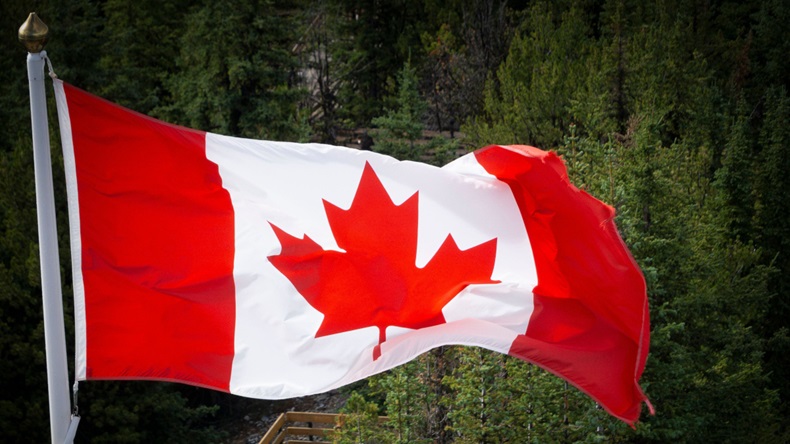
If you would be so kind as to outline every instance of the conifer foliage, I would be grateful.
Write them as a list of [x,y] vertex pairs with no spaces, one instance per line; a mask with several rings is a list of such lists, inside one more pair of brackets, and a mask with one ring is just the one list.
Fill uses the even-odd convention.
[[[169,0],[83,0],[37,1],[0,1],[0,376],[0,426],[3,442],[40,442],[48,440],[46,384],[25,51],[17,44],[16,31],[33,6],[51,30],[48,53],[61,78],[110,100],[167,121],[234,136],[341,143],[441,165],[465,151],[489,144],[522,143],[557,151],[566,161],[572,182],[616,208],[618,228],[646,276],[651,309],[651,351],[642,381],[657,415],[644,414],[634,430],[611,418],[585,395],[535,366],[476,348],[443,347],[356,386],[344,409],[348,417],[335,436],[337,442],[451,443],[606,442],[790,442],[790,193],[790,105],[787,26],[790,9],[786,1],[683,0],[427,1],[325,0],[321,1],[239,0],[232,2]],[[214,442],[235,437],[234,419],[244,412],[241,400],[200,389],[163,383],[95,382],[81,386],[79,442]],[[54,105],[49,103],[67,328],[72,329],[66,203]],[[376,418],[390,416],[385,427]]]

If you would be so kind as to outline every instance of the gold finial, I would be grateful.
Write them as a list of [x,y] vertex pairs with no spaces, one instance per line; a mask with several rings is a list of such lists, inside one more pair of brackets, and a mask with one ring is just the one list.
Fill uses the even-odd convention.
[[48,32],[48,26],[37,16],[35,12],[32,12],[24,23],[20,27],[18,33],[18,37],[20,41],[30,53],[38,53],[42,51],[47,42]]

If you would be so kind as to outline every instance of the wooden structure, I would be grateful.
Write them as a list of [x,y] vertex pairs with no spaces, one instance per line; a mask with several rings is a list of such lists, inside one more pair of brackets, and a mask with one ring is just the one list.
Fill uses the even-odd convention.
[[[287,412],[280,415],[260,441],[259,444],[303,444],[307,442],[330,443],[332,433],[337,425],[342,423],[344,415],[328,413],[300,412]],[[378,421],[383,422],[387,421],[388,417],[381,416]]]
[[314,442],[328,442],[337,420],[340,415],[336,414],[303,412],[287,412],[280,415],[260,441],[259,444],[279,444],[283,443],[288,444],[295,442],[305,442],[302,438],[306,438]]

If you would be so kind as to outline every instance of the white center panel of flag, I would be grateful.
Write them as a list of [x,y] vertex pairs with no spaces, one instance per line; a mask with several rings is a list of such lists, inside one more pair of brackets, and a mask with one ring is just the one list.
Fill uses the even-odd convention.
[[[366,162],[370,164],[396,206],[419,191],[418,228],[416,267],[426,266],[450,233],[462,251],[497,238],[496,257],[491,278],[504,283],[468,286],[441,310],[447,323],[420,330],[440,338],[437,342],[479,345],[505,353],[516,334],[524,332],[533,309],[531,291],[537,280],[527,233],[508,187],[489,175],[469,155],[441,169],[422,164],[400,161],[379,154],[324,145],[258,141],[206,134],[206,156],[218,165],[224,188],[229,191],[235,214],[236,353],[230,387],[231,392],[254,397],[281,398],[318,392],[375,373],[412,358],[405,355],[424,352],[422,339],[410,329],[388,326],[385,341],[381,346],[382,355],[374,362],[373,351],[379,340],[379,328],[369,327],[315,338],[324,316],[308,302],[285,276],[266,259],[281,252],[281,245],[270,223],[298,238],[307,235],[325,250],[339,250],[325,211],[324,200],[344,210],[349,208],[356,194]],[[388,356],[389,350],[397,350],[396,356]],[[466,322],[471,317],[480,322]]]

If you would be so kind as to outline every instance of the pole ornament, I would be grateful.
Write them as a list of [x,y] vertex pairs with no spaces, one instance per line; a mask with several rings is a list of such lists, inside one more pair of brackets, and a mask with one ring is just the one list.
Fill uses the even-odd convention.
[[20,27],[18,33],[19,40],[25,47],[29,53],[40,53],[43,49],[47,42],[49,29],[47,25],[37,16],[35,12],[29,14],[27,19]]

